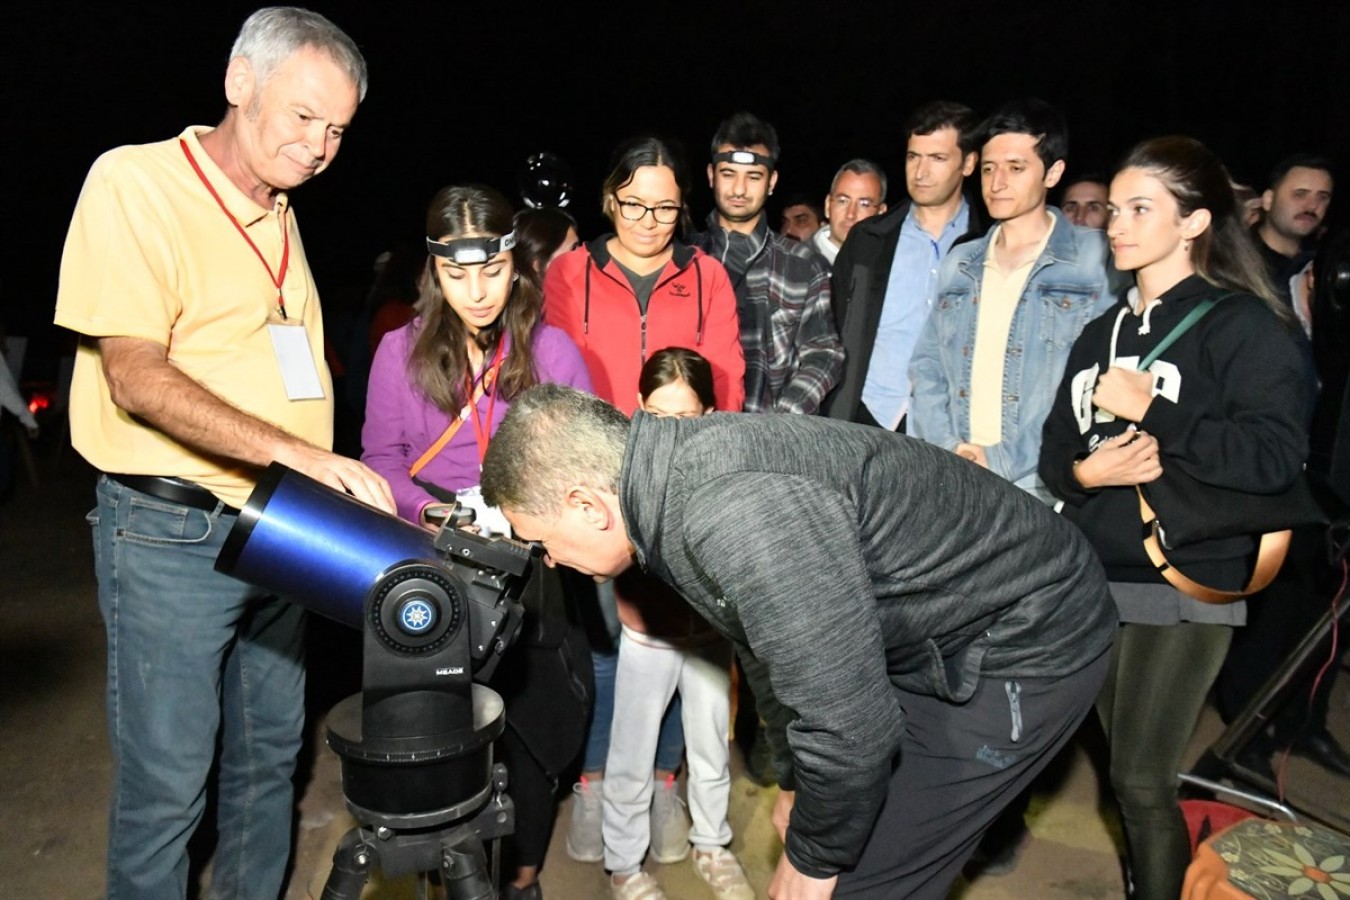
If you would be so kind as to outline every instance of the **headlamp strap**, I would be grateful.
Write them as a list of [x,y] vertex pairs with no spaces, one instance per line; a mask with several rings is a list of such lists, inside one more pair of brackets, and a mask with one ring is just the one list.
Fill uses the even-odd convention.
[[766,167],[770,172],[774,171],[776,160],[772,157],[759,154],[742,148],[718,152],[713,154],[713,163],[727,162],[746,165],[761,165]]
[[496,238],[461,238],[443,242],[427,239],[427,249],[430,254],[451,260],[457,265],[466,265],[483,264],[499,253],[510,250],[516,245],[516,238],[513,231]]

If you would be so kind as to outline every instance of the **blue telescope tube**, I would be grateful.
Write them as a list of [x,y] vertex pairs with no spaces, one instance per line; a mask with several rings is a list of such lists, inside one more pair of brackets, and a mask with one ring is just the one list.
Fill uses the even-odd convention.
[[431,533],[393,515],[386,514],[283,465],[273,462],[264,472],[230,532],[215,563],[215,569],[259,587],[353,628],[361,629],[366,595],[385,570],[405,560],[425,560],[436,565],[439,559]]

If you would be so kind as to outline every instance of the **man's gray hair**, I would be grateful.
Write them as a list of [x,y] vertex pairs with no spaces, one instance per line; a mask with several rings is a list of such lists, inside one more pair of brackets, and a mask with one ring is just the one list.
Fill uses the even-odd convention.
[[260,9],[248,17],[238,34],[230,53],[231,58],[243,57],[248,59],[260,84],[264,83],[286,59],[302,48],[311,47],[328,55],[339,68],[343,69],[359,92],[358,100],[364,100],[368,84],[366,63],[358,47],[348,35],[321,14],[295,7],[270,7]]
[[880,195],[877,203],[885,203],[887,194],[887,178],[884,171],[878,164],[863,158],[855,158],[843,164],[836,172],[831,182],[830,192],[833,193],[838,180],[844,173],[849,172],[861,176],[872,174],[878,179],[880,187]]
[[481,485],[485,500],[492,505],[539,517],[550,517],[558,513],[568,489],[579,484],[617,494],[630,421],[618,409],[598,398],[562,385],[542,384],[522,393],[514,402],[492,439],[483,464]]

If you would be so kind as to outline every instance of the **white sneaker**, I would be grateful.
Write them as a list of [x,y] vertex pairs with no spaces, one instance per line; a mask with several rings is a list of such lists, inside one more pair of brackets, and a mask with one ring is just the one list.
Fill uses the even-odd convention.
[[611,892],[614,900],[666,900],[666,895],[660,886],[651,875],[643,871],[639,871],[621,884],[615,881],[615,876],[611,874],[610,881]]
[[650,812],[650,854],[655,861],[662,864],[672,864],[684,860],[690,852],[689,835],[691,824],[683,800],[679,797],[675,777],[672,773],[662,783],[655,785]]
[[604,852],[602,829],[602,779],[589,779],[583,775],[573,787],[574,795],[570,821],[565,843],[568,856],[578,862],[598,862],[603,860]]
[[693,863],[696,873],[710,886],[718,900],[755,900],[755,894],[737,858],[727,849],[719,847],[708,850],[700,848],[694,850]]

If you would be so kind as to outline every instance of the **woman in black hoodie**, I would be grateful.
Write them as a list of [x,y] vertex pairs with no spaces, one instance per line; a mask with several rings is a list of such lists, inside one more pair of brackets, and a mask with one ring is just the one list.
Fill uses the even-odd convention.
[[[1104,561],[1122,624],[1114,643],[1112,667],[1097,707],[1110,741],[1112,785],[1121,809],[1137,900],[1176,900],[1190,857],[1188,834],[1178,805],[1176,773],[1210,687],[1222,663],[1235,627],[1245,623],[1245,603],[1203,604],[1171,586],[1149,560],[1142,543],[1139,484],[1158,490],[1182,483],[1217,515],[1226,494],[1277,495],[1300,477],[1313,386],[1290,312],[1276,301],[1239,214],[1227,172],[1214,154],[1192,138],[1166,136],[1134,147],[1111,184],[1108,234],[1118,269],[1135,272],[1136,284],[1123,304],[1088,325],[1073,347],[1054,408],[1045,425],[1039,472],[1070,518],[1083,529]],[[1246,582],[1256,537],[1241,534],[1168,547],[1167,558],[1194,581],[1223,590],[1239,590]],[[1190,325],[1160,353],[1153,353],[1189,315]]]

